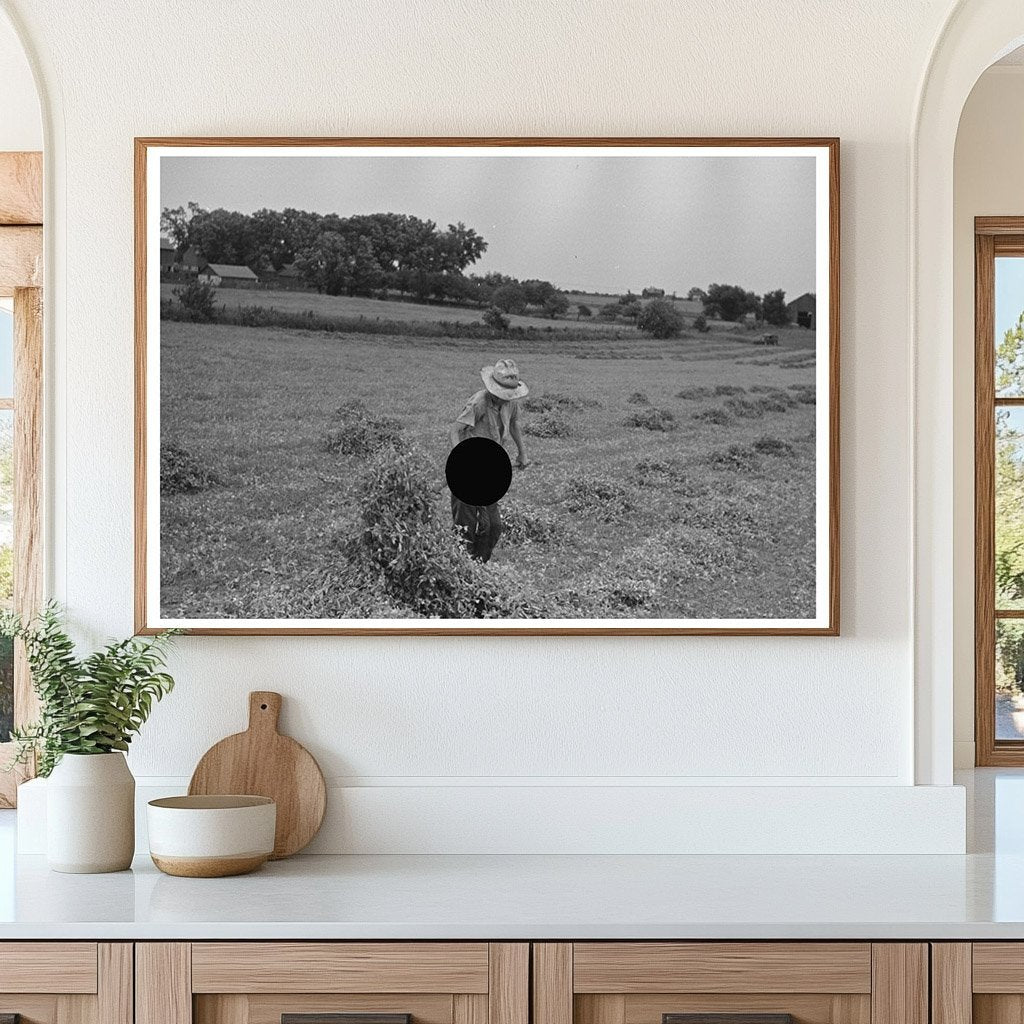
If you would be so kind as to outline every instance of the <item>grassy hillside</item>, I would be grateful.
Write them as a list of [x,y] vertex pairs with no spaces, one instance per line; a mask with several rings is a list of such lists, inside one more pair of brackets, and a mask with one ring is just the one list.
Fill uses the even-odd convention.
[[[309,311],[322,316],[363,316],[367,318],[405,322],[480,321],[484,310],[477,307],[418,303],[396,299],[384,300],[363,297],[333,296],[303,291],[283,291],[222,288],[217,290],[217,302],[228,307],[255,305],[274,308],[282,311],[303,313]],[[550,327],[576,323],[575,307],[570,315],[554,320],[545,317],[509,315],[511,326],[532,327],[544,330]],[[637,333],[632,325],[619,323],[607,324],[593,318],[585,324],[603,332]],[[166,283],[161,286],[161,298],[172,299],[175,285]]]

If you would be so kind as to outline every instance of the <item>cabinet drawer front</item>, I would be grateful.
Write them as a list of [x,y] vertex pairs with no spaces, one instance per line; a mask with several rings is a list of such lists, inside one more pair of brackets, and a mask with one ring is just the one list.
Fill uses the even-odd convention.
[[5,942],[0,945],[0,993],[13,993],[93,994],[97,992],[97,944],[86,942]]
[[488,993],[489,960],[487,943],[195,943],[192,947],[192,992],[198,993]]
[[662,993],[666,992],[739,993],[871,993],[871,945],[866,943],[576,943],[573,951],[573,988],[576,993]]
[[455,1024],[453,1016],[453,997],[449,994],[314,994],[242,994],[196,995],[193,1024],[281,1024],[284,1014],[411,1014],[414,1024]]
[[987,942],[973,944],[973,991],[977,993],[1024,993],[1024,943]]

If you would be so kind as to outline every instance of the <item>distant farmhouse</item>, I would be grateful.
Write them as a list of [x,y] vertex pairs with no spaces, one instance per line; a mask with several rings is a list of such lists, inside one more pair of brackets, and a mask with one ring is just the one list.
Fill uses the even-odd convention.
[[161,237],[160,242],[160,266],[161,272],[171,272],[176,264],[176,247],[172,241],[165,237]]
[[262,286],[276,289],[307,290],[307,284],[294,262],[276,270],[271,268],[259,274],[247,266],[234,264],[212,263],[206,260],[194,245],[179,256],[174,242],[170,238],[160,237],[160,267],[162,279],[169,282],[191,279],[216,287],[255,288]]
[[812,329],[816,328],[816,297],[814,293],[805,293],[788,303],[786,307],[792,322],[801,327]]
[[206,264],[206,261],[193,245],[182,254],[177,263],[179,271],[184,274],[198,274]]
[[248,266],[207,263],[200,271],[197,278],[199,282],[217,287],[253,288],[259,284],[259,278]]
[[284,266],[277,270],[272,268],[260,274],[260,282],[275,289],[305,289],[306,284],[295,262]]

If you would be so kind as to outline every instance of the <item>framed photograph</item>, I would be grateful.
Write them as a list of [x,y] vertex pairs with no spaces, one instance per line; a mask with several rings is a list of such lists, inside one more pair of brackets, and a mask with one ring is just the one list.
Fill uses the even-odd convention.
[[177,626],[197,633],[496,634],[836,634],[839,628],[838,496],[839,150],[838,139],[530,138],[147,138],[136,140],[136,614],[139,633]]

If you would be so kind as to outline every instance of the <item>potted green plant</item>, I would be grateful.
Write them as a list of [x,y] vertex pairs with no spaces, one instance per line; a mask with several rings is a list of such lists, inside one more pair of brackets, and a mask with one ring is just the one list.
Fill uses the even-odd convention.
[[133,736],[148,718],[154,704],[173,689],[173,679],[163,669],[173,630],[148,639],[135,637],[112,643],[80,659],[56,605],[51,602],[37,618],[26,623],[11,611],[0,614],[0,634],[22,641],[41,711],[37,721],[11,732],[18,749],[13,765],[35,757],[38,776],[47,777],[47,859],[52,870],[75,873],[116,871],[129,868],[134,852],[134,781],[124,757]]

